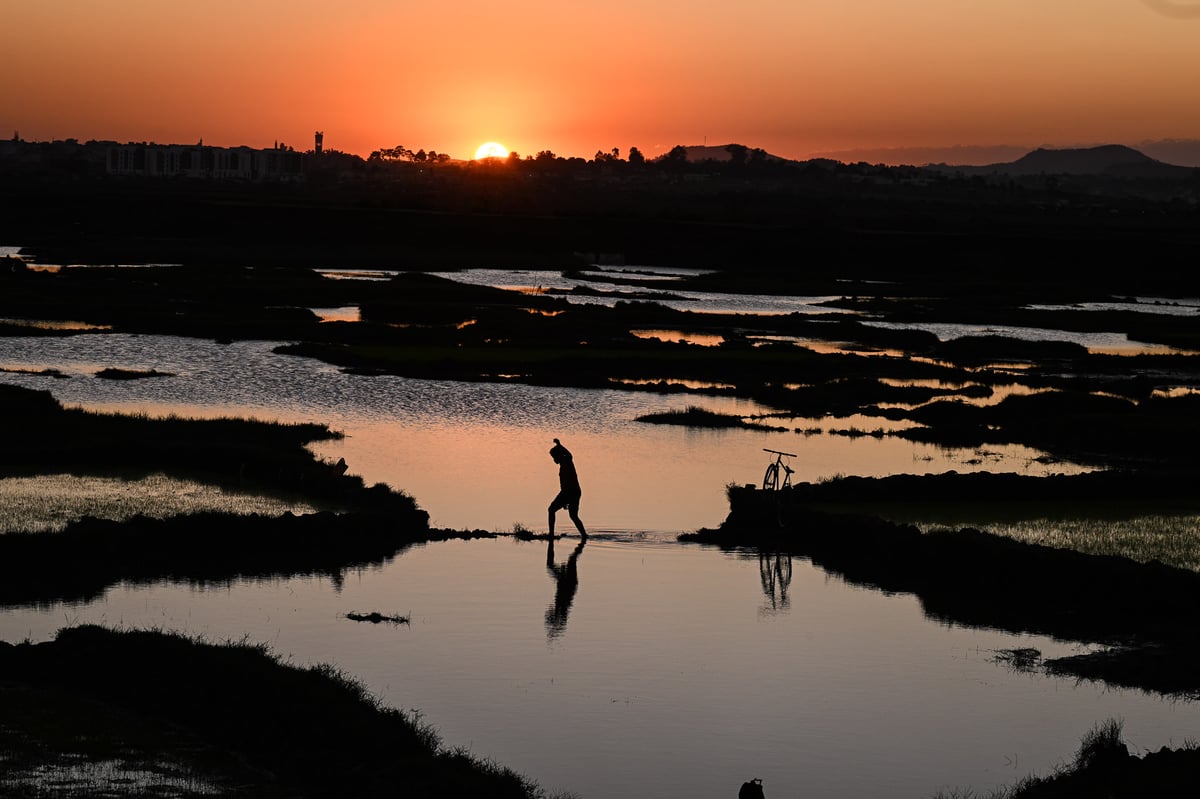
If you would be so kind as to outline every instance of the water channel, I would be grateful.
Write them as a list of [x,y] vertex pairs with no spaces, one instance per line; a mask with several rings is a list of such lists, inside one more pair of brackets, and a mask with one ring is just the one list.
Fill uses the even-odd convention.
[[[1067,761],[1093,725],[1117,717],[1134,752],[1180,745],[1200,734],[1200,713],[1194,703],[1013,671],[993,659],[997,650],[1033,646],[1048,656],[1079,651],[1068,642],[946,625],[926,618],[917,599],[849,585],[804,561],[679,544],[675,534],[719,523],[726,511],[724,486],[761,480],[768,446],[796,453],[796,477],[983,469],[1039,474],[1070,467],[1042,465],[1035,451],[1007,447],[985,453],[940,449],[892,439],[735,430],[699,431],[634,422],[638,414],[694,406],[747,415],[766,410],[735,398],[444,382],[351,375],[312,361],[273,354],[273,342],[218,343],[169,337],[98,334],[0,339],[0,369],[58,369],[66,380],[16,370],[0,372],[0,381],[48,390],[65,405],[129,412],[323,422],[346,433],[346,439],[313,445],[320,457],[346,459],[353,473],[412,493],[438,527],[507,531],[516,523],[540,531],[557,479],[547,451],[556,436],[574,451],[584,489],[581,514],[595,534],[582,549],[573,537],[556,543],[510,539],[438,542],[406,550],[386,564],[345,575],[202,586],[183,584],[119,585],[91,604],[0,609],[0,639],[44,641],[63,625],[86,622],[180,630],[214,640],[256,639],[295,664],[332,663],[358,679],[389,705],[419,712],[447,744],[515,768],[546,787],[593,799],[624,797],[731,797],[744,780],[761,777],[768,796],[853,797],[928,796],[940,790],[985,792]],[[93,375],[103,367],[158,370],[175,376],[110,382]],[[345,614],[371,611],[409,616],[408,625],[355,623]],[[846,425],[846,420],[807,420],[797,426]]]

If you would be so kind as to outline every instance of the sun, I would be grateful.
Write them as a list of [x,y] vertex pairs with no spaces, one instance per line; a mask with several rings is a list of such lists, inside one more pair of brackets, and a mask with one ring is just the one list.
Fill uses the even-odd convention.
[[493,141],[489,141],[479,146],[475,154],[475,160],[481,160],[493,158],[505,158],[509,155],[509,151],[501,144]]

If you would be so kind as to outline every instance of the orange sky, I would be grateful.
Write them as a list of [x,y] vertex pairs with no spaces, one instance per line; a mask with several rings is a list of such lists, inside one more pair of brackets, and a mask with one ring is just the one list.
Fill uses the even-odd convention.
[[0,135],[35,140],[73,138],[271,147],[278,139],[298,149],[311,149],[314,130],[324,130],[326,147],[364,155],[375,149],[400,145],[471,157],[479,143],[493,139],[524,155],[544,149],[590,158],[597,150],[637,146],[650,157],[679,144],[738,142],[792,158],[864,148],[971,145],[1060,146],[1200,138],[1200,0],[743,0],[737,3],[702,0],[513,0],[507,3],[476,0],[205,0],[0,0]]

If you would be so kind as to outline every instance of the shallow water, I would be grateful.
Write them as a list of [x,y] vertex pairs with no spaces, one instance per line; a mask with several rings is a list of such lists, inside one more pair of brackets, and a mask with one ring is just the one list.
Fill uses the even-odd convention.
[[994,325],[974,325],[959,323],[896,323],[876,321],[863,321],[867,325],[897,330],[917,329],[932,333],[942,342],[969,336],[998,336],[1027,341],[1050,341],[1074,343],[1084,347],[1091,354],[1123,355],[1128,356],[1138,355],[1195,354],[1190,351],[1166,345],[1143,342],[1130,339],[1127,334],[1116,332],[1081,332],[1016,326]]
[[[49,391],[64,404],[124,412],[201,417],[232,415],[262,419],[324,423],[347,434],[343,440],[314,443],[313,451],[333,461],[344,456],[353,474],[409,492],[430,514],[434,526],[508,531],[517,522],[532,530],[546,529],[546,507],[557,489],[556,472],[547,452],[556,436],[574,453],[584,490],[581,514],[586,523],[601,529],[690,531],[719,524],[727,512],[726,485],[761,482],[768,459],[764,447],[796,453],[794,481],[811,481],[839,474],[877,475],[990,469],[1030,474],[1077,471],[1071,464],[1040,464],[1041,453],[1021,446],[989,447],[987,452],[914,444],[895,437],[856,437],[726,429],[702,430],[634,421],[643,414],[696,407],[751,417],[772,409],[732,397],[536,387],[517,384],[461,383],[346,374],[313,360],[273,354],[271,342],[236,342],[226,345],[207,340],[119,334],[83,334],[60,338],[0,338],[0,369],[57,369],[69,379],[0,370],[0,381]],[[890,427],[885,420],[852,419],[774,419],[770,423],[796,430]],[[117,381],[94,377],[104,367],[171,372],[175,377]]]
[[[213,586],[161,585],[115,588],[91,605],[0,612],[5,638],[42,640],[67,622],[176,629],[214,641],[250,639],[269,643],[276,654],[295,664],[334,663],[392,706],[421,713],[450,746],[461,746],[520,771],[549,789],[571,790],[588,799],[627,797],[730,797],[744,780],[762,777],[768,796],[854,797],[928,796],[943,788],[993,789],[1031,773],[1045,774],[1072,755],[1082,735],[1104,718],[1121,718],[1134,751],[1182,742],[1200,730],[1200,708],[1141,694],[1011,671],[993,660],[996,648],[1036,647],[1048,655],[1074,652],[1076,648],[1046,639],[949,626],[926,620],[916,599],[850,586],[799,559],[776,561],[646,537],[606,535],[591,538],[576,558],[576,591],[556,594],[557,581],[547,567],[547,542],[509,539],[439,542],[411,549],[385,566],[350,573],[338,587],[327,578],[303,578]],[[345,614],[375,612],[410,617],[409,625],[354,623]],[[556,542],[553,563],[563,569],[579,543],[573,538]]]
[[[354,376],[306,359],[274,355],[271,342],[218,343],[158,336],[84,334],[65,338],[0,338],[0,368],[57,369],[70,379],[0,371],[0,381],[48,390],[66,404],[130,412],[324,422],[348,435],[313,447],[323,458],[345,457],[353,473],[412,493],[440,527],[506,530],[516,523],[544,530],[546,505],[558,486],[547,449],[557,436],[574,451],[584,489],[582,516],[596,534],[578,556],[574,595],[548,569],[545,541],[447,541],[411,549],[386,565],[345,575],[199,586],[162,584],[115,587],[91,604],[0,611],[0,640],[45,639],[61,626],[85,622],[179,630],[217,640],[255,639],[296,663],[330,662],[359,679],[391,706],[418,710],[446,741],[521,771],[551,790],[571,790],[584,797],[731,797],[743,781],[761,776],[768,796],[844,797],[927,796],[941,789],[968,788],[977,794],[1050,769],[1071,756],[1083,734],[1108,717],[1120,718],[1135,752],[1197,738],[1200,720],[1195,704],[1010,671],[992,660],[996,648],[1035,647],[1050,655],[1076,651],[1066,643],[930,622],[915,599],[850,586],[799,559],[768,560],[673,542],[675,533],[718,524],[727,511],[724,485],[760,481],[770,448],[795,452],[796,481],[835,475],[983,469],[1041,474],[1073,467],[1044,465],[1027,449],[945,450],[889,438],[690,429],[637,423],[637,415],[693,406],[750,416],[769,409],[731,398]],[[166,370],[177,377],[109,382],[93,376],[104,367]],[[786,420],[798,429],[870,428],[870,419]],[[345,614],[374,612],[412,617],[409,625],[355,623]],[[554,574],[562,574],[577,543],[572,537],[555,545]]]

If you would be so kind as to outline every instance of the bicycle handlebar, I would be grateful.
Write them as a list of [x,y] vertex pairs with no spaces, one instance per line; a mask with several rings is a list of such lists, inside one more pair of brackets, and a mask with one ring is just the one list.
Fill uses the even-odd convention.
[[799,457],[796,454],[783,452],[771,449],[763,448],[763,451],[783,456],[794,457]]

